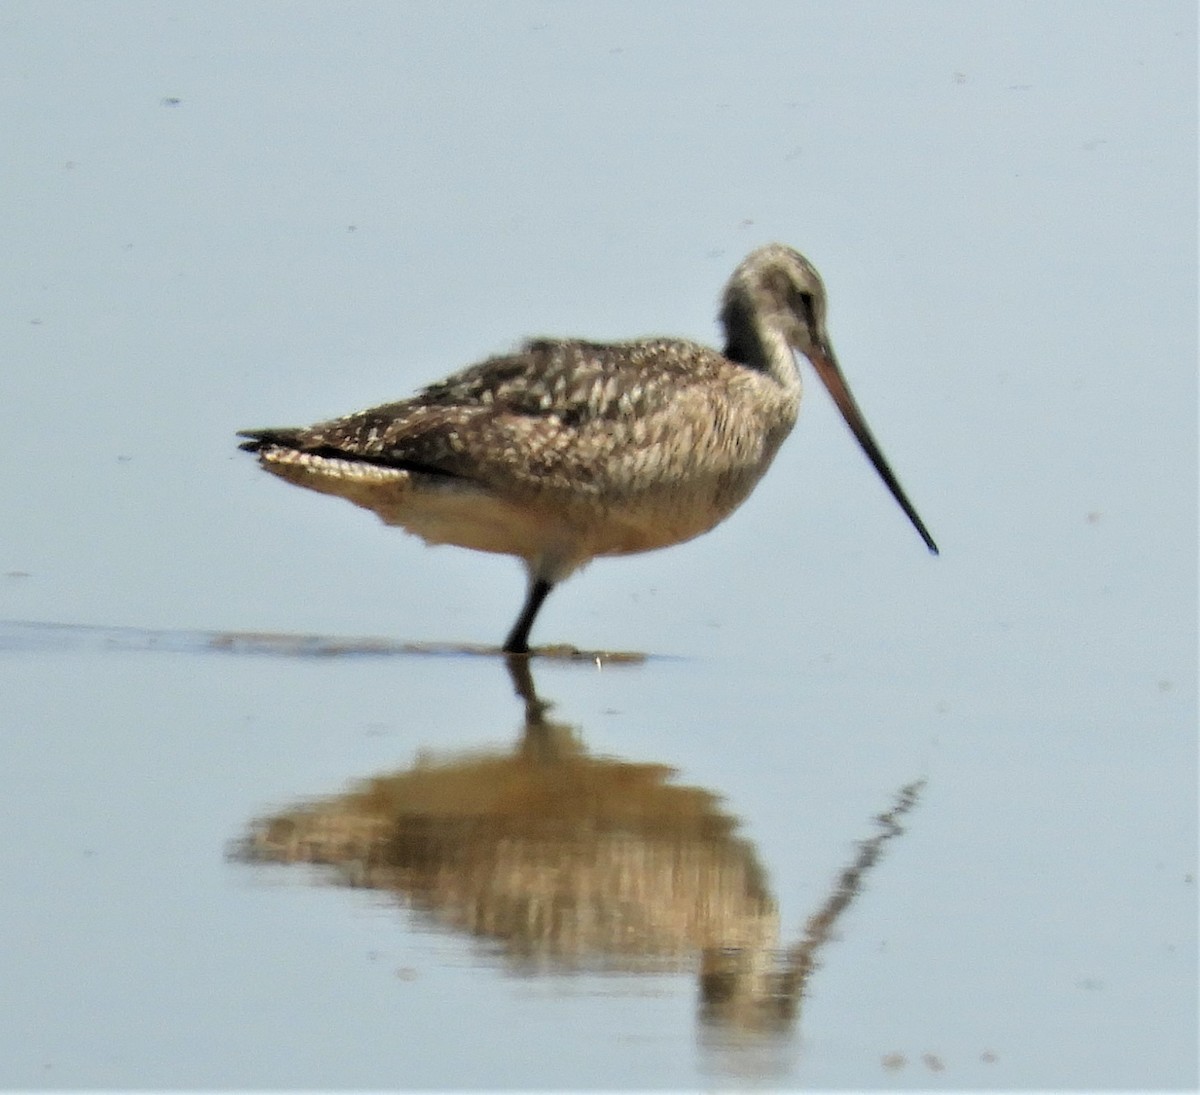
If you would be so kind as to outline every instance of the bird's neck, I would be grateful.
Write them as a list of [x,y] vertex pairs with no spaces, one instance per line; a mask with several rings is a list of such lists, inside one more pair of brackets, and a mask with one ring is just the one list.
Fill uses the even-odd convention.
[[726,330],[725,355],[730,360],[765,373],[785,387],[796,384],[798,375],[791,349],[779,328],[768,321],[757,311],[731,302],[726,305],[722,316]]

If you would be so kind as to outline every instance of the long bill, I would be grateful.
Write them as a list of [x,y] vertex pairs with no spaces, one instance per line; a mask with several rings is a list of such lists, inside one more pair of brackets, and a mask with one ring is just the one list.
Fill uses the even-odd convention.
[[823,340],[808,357],[861,447],[903,511],[907,516],[931,553],[938,554],[937,545],[905,493],[874,438],[839,366],[831,346]]

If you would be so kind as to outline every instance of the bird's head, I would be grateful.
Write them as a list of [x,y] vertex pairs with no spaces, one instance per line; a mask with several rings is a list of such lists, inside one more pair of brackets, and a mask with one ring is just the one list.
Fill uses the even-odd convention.
[[873,436],[841,370],[826,329],[827,298],[824,284],[815,267],[797,250],[775,242],[751,252],[734,271],[724,293],[721,315],[727,334],[727,354],[736,361],[756,365],[779,378],[786,367],[793,367],[788,350],[798,351],[810,361],[866,455],[931,552],[937,554],[937,546],[900,485]]
[[778,335],[791,347],[812,360],[813,356],[832,353],[826,328],[827,303],[824,283],[815,267],[795,249],[775,242],[755,250],[741,262],[732,275],[725,291],[721,316],[729,330],[750,319],[758,326],[760,335]]

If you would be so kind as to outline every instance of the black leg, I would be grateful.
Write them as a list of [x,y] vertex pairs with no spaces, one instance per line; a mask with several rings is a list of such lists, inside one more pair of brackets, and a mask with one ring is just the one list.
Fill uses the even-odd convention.
[[525,603],[503,646],[504,653],[513,654],[525,654],[529,653],[528,638],[533,622],[543,602],[554,586],[540,577],[531,582]]

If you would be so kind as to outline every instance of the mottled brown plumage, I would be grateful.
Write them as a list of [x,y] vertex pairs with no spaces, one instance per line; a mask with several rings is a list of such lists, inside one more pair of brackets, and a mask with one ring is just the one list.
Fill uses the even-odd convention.
[[491,358],[425,388],[413,397],[305,428],[247,431],[243,448],[257,453],[264,468],[296,485],[346,498],[434,544],[446,543],[523,558],[530,576],[529,595],[504,649],[525,653],[532,620],[550,588],[596,556],[641,552],[682,542],[715,527],[749,495],[795,422],[801,389],[792,349],[811,359],[871,459],[930,547],[936,550],[868,432],[837,367],[824,327],[825,292],[817,271],[797,252],[778,244],[753,252],[737,269],[725,291],[722,316],[728,338],[724,355],[691,341],[657,338],[610,344],[561,339],[533,339],[514,354]]

